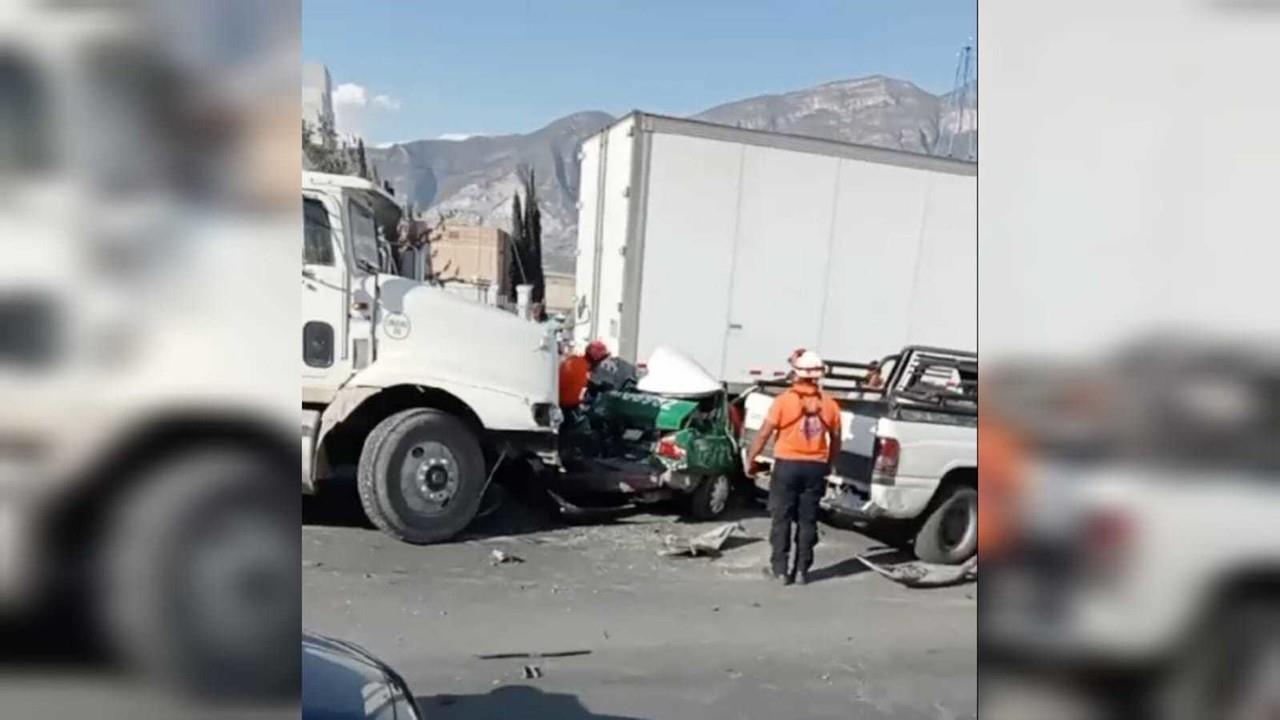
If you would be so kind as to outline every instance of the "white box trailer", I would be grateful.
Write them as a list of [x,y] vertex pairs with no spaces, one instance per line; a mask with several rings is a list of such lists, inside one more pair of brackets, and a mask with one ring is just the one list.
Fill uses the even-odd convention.
[[584,141],[579,156],[581,171],[576,279],[575,343],[600,338],[625,360],[642,361],[659,345],[675,345],[728,383],[739,383],[782,372],[791,349],[803,346],[837,358],[878,358],[915,343],[976,351],[976,164],[916,154],[635,112]]

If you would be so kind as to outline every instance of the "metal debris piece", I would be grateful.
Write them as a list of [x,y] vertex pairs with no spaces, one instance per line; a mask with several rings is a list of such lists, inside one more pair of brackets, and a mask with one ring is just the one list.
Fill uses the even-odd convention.
[[539,666],[533,665],[528,665],[523,667],[524,673],[524,679],[536,679],[542,677],[542,672]]
[[491,564],[495,566],[502,564],[512,563],[513,564],[523,563],[524,559],[497,549],[491,550]]
[[864,557],[858,555],[857,559],[873,571],[907,587],[918,588],[941,587],[975,581],[977,577],[977,559],[976,555],[963,564],[955,566],[951,565],[943,565],[914,561],[888,566],[879,565]]
[[553,652],[516,652],[506,653],[476,654],[475,657],[482,660],[503,659],[536,659],[559,658],[579,656],[591,654],[592,650],[582,650],[559,651]]
[[673,535],[665,536],[664,541],[666,548],[658,553],[662,556],[667,557],[683,556],[691,557],[719,555],[724,544],[734,533],[745,533],[745,528],[738,522],[726,524],[692,538],[683,538]]

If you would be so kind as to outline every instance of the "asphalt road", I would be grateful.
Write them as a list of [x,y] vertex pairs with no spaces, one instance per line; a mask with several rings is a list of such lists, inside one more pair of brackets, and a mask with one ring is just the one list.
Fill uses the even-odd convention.
[[[364,525],[341,497],[306,506],[302,536],[304,625],[310,631],[355,641],[390,663],[407,679],[430,718],[667,719],[682,718],[786,720],[792,718],[976,718],[976,587],[972,585],[930,590],[906,589],[864,569],[853,557],[867,552],[892,562],[896,553],[860,533],[823,526],[814,581],[808,586],[782,587],[759,575],[768,553],[767,520],[759,509],[745,508],[735,515],[746,531],[718,559],[658,557],[666,535],[688,536],[716,527],[718,523],[686,523],[670,512],[622,514],[564,523],[511,498],[455,543],[424,547],[401,544]],[[588,651],[567,658],[479,659],[481,653]],[[523,560],[493,565],[494,549]]]

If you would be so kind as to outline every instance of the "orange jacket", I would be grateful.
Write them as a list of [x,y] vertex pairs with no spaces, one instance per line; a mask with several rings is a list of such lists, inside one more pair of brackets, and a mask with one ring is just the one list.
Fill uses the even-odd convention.
[[588,361],[583,355],[571,355],[562,361],[559,368],[559,403],[562,408],[567,409],[577,408],[581,403],[588,384],[591,369]]
[[988,413],[982,413],[979,424],[978,517],[978,539],[979,553],[993,560],[1007,552],[1014,541],[1019,518],[1017,505],[1023,482],[1025,455],[1020,439],[1013,429]]

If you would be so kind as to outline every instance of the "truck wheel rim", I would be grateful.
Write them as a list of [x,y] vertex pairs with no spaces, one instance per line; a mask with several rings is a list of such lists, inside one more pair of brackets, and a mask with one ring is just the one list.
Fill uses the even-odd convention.
[[711,479],[712,484],[709,502],[710,509],[713,514],[718,514],[724,510],[727,505],[730,489],[728,478],[723,476],[718,476]]
[[290,594],[286,583],[281,581],[281,568],[288,565],[289,537],[281,534],[279,525],[268,511],[248,510],[212,519],[192,547],[183,569],[189,602],[187,618],[201,636],[204,645],[222,652],[235,653],[262,641],[273,631],[289,621]]
[[410,505],[419,512],[436,513],[443,511],[457,494],[460,475],[456,458],[449,448],[441,443],[429,441],[415,444],[408,451],[402,465],[402,483],[409,491]]

